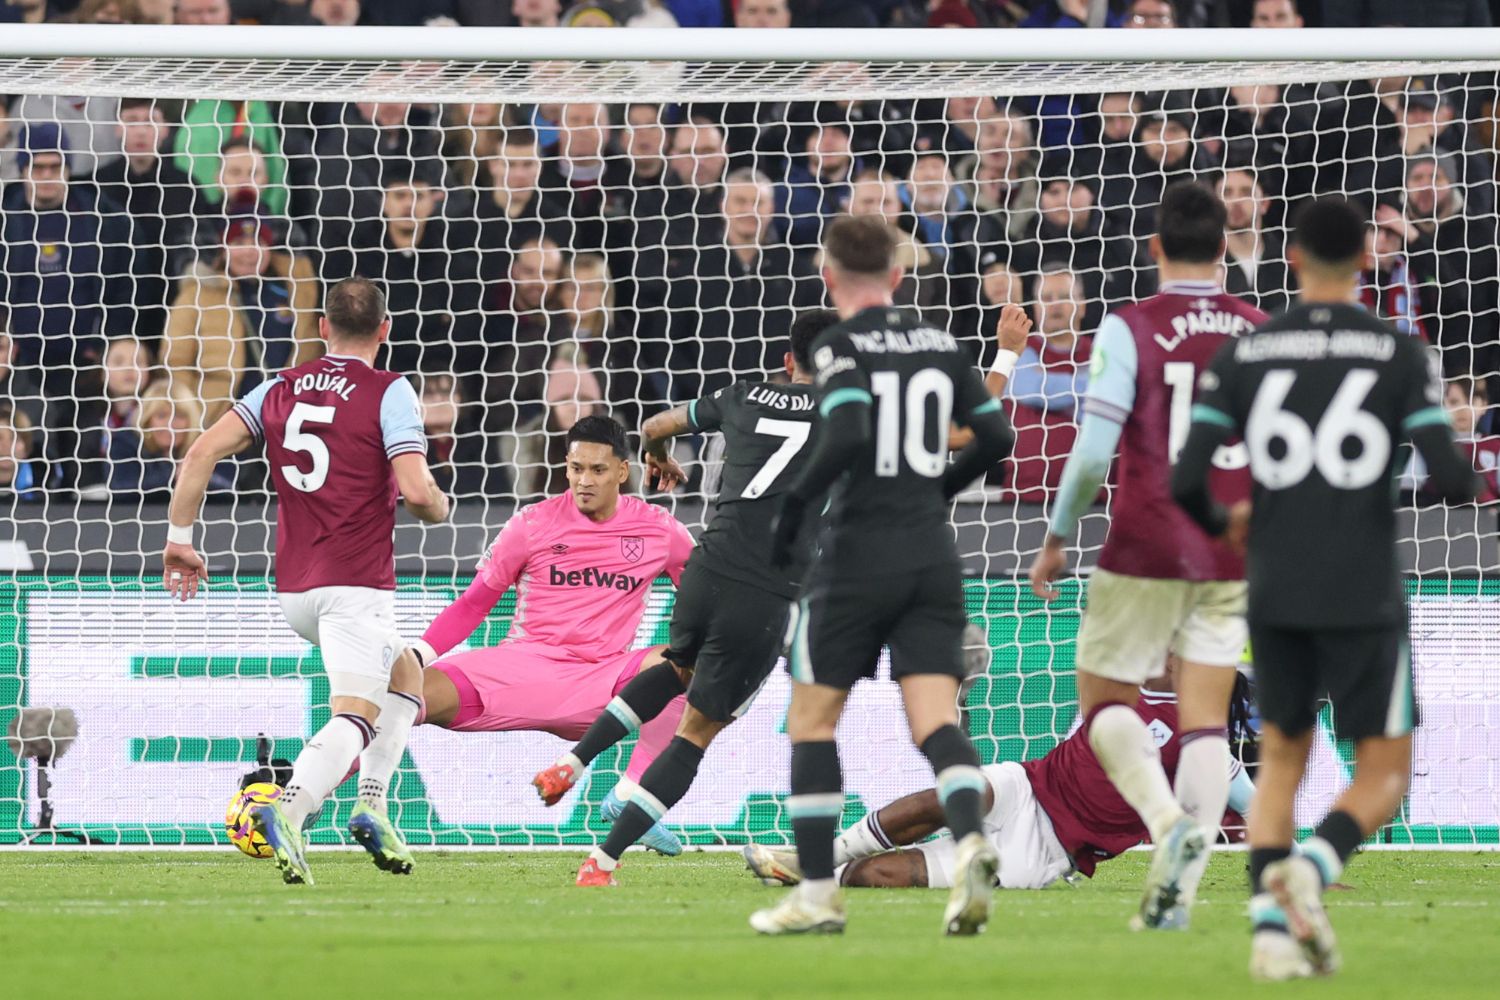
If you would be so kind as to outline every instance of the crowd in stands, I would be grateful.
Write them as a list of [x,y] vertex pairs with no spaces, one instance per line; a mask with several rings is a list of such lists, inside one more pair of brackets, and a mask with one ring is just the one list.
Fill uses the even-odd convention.
[[[839,214],[882,214],[905,233],[900,301],[957,333],[988,366],[999,308],[1024,303],[1035,327],[1004,401],[1019,431],[1016,457],[988,481],[1010,498],[1043,503],[1057,486],[1087,388],[1092,335],[1105,311],[1156,289],[1149,241],[1163,188],[1185,177],[1213,183],[1229,209],[1224,286],[1273,312],[1296,293],[1283,237],[1299,204],[1318,193],[1345,192],[1370,211],[1372,263],[1359,292],[1365,307],[1433,346],[1449,379],[1447,408],[1499,500],[1500,448],[1488,399],[1500,366],[1500,284],[1494,182],[1494,78],[1472,74],[1141,93],[814,102],[567,104],[284,103],[27,96],[10,99],[0,137],[0,492],[27,502],[48,494],[158,500],[170,486],[174,459],[243,392],[322,351],[316,325],[323,287],[353,273],[381,282],[393,317],[386,363],[415,381],[438,480],[461,497],[530,497],[558,488],[560,441],[579,417],[608,411],[635,427],[647,415],[747,378],[778,373],[795,312],[823,303],[818,240]],[[0,20],[159,24],[673,26],[775,29],[793,26],[1082,27],[1090,16],[1089,0],[589,0],[566,9],[556,0],[0,0]],[[1324,2],[1117,0],[1100,8],[1106,28],[1157,29],[1223,23],[1295,30],[1304,24],[1489,23],[1475,5]],[[213,490],[263,489],[264,464],[249,460],[217,470]],[[1420,498],[1423,470],[1412,466],[1403,481]]]

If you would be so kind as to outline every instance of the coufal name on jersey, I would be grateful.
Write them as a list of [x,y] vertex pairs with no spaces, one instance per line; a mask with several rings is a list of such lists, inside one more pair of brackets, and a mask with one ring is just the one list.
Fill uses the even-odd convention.
[[1203,334],[1216,334],[1237,337],[1253,329],[1253,323],[1245,316],[1212,308],[1213,303],[1208,300],[1199,300],[1194,311],[1173,316],[1170,322],[1176,335],[1169,340],[1158,333],[1154,335],[1155,341],[1166,351],[1170,352],[1191,337]]
[[299,375],[293,383],[292,392],[299,395],[305,392],[331,392],[347,402],[357,385],[344,375],[322,372]]
[[931,328],[918,328],[906,331],[885,331],[869,333],[849,332],[848,337],[854,347],[864,353],[916,353],[930,351],[942,351],[951,352],[957,350],[957,342],[951,333]]
[[779,410],[789,410],[793,412],[812,411],[816,406],[816,400],[810,395],[792,395],[774,390],[764,386],[756,386],[748,391],[746,397],[747,402],[756,403]]
[[561,570],[556,565],[549,567],[549,583],[553,586],[584,587],[596,587],[630,592],[639,587],[644,581],[644,577],[635,577],[619,572],[606,571],[595,567],[586,567],[580,570]]

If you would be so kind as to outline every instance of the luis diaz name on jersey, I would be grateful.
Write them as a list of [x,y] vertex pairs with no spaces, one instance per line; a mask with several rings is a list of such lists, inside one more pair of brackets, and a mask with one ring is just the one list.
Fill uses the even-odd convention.
[[1170,321],[1175,335],[1169,339],[1157,332],[1152,338],[1167,352],[1171,352],[1189,338],[1201,334],[1214,334],[1238,337],[1253,330],[1253,324],[1247,317],[1214,308],[1216,304],[1212,299],[1201,298],[1190,303],[1193,311],[1173,316]]
[[803,412],[814,410],[817,404],[814,397],[804,394],[794,395],[778,391],[766,386],[755,386],[747,391],[746,401],[782,411]]

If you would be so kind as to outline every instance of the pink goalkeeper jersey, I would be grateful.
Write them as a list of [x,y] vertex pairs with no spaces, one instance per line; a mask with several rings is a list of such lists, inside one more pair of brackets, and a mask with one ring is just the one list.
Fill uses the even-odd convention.
[[506,641],[543,645],[570,659],[599,662],[631,648],[655,577],[665,573],[676,584],[694,544],[691,534],[667,511],[632,496],[621,496],[615,515],[603,523],[593,521],[577,510],[571,494],[564,494],[519,509],[507,522],[486,553],[467,592],[431,624],[423,637],[440,656],[466,639],[509,587],[517,589],[517,609]]

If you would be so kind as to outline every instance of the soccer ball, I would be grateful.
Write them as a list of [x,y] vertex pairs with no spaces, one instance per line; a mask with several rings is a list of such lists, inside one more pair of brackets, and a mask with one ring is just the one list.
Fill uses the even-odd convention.
[[230,841],[243,853],[253,858],[269,858],[273,856],[273,852],[262,836],[255,829],[249,813],[254,807],[276,801],[282,793],[280,786],[265,782],[257,782],[246,786],[238,791],[231,800],[226,811],[225,824]]

